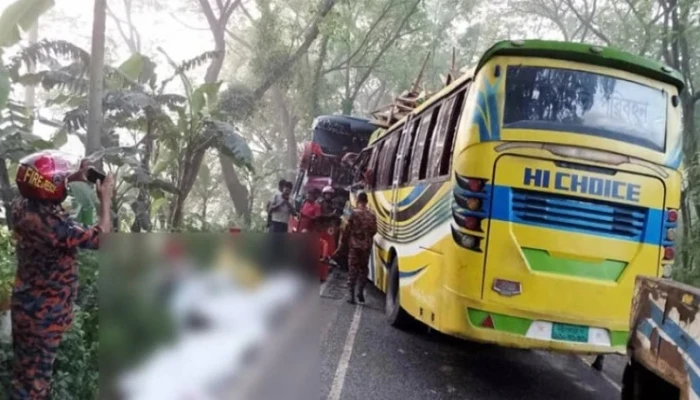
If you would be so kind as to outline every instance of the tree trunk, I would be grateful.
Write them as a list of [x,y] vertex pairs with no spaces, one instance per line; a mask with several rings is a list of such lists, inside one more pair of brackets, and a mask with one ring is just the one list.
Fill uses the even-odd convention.
[[[207,146],[194,144],[190,144],[186,151],[183,172],[180,182],[179,192],[177,198],[176,206],[173,212],[172,221],[172,225],[173,229],[177,229],[181,228],[184,217],[184,207],[186,200],[190,193],[198,175],[202,162],[206,153]],[[193,152],[191,148],[199,149]]]
[[89,101],[89,108],[87,138],[86,155],[89,155],[97,151],[101,148],[101,143],[103,119],[102,101],[103,97],[105,34],[106,0],[94,0],[94,12],[92,42],[92,48],[90,66]]
[[203,199],[202,209],[200,218],[201,220],[202,227],[205,231],[207,227],[207,218],[208,204],[209,200],[208,196],[204,196]]
[[11,210],[11,204],[13,196],[12,193],[12,188],[10,184],[10,179],[5,158],[0,160],[0,199],[1,199],[5,209],[5,216],[7,226],[11,231],[12,227]]
[[[34,114],[35,102],[35,85],[26,85],[25,88],[25,94],[24,105]],[[28,40],[30,46],[37,43],[38,39],[38,31],[39,21],[37,21],[30,30]],[[36,72],[36,66],[34,63],[30,63],[29,66],[28,73],[32,74]]]
[[[150,210],[151,200],[149,191],[146,185],[139,183],[139,193],[136,200],[132,206],[136,217],[131,229],[132,232],[143,232],[141,231],[152,232],[152,226]],[[145,150],[141,162],[141,168],[145,174],[150,175],[150,162],[153,154],[154,142],[153,134],[154,126],[154,116],[151,112],[146,111],[147,126],[146,131],[146,135],[144,139]]]
[[315,66],[313,82],[312,81],[310,97],[312,118],[315,118],[321,115],[320,94],[323,84],[323,73],[322,75],[323,68],[327,55],[327,49],[330,37],[327,35],[323,35],[320,46],[319,57]]
[[225,183],[231,199],[238,214],[243,217],[245,229],[251,226],[251,210],[248,203],[248,199],[249,193],[247,188],[241,183],[231,162],[224,156],[220,154],[219,157]]
[[288,106],[285,93],[280,89],[278,85],[273,85],[272,90],[272,97],[279,111],[281,122],[281,128],[284,134],[285,144],[287,151],[287,164],[286,166],[287,174],[286,174],[289,179],[293,179],[293,176],[297,167],[297,144],[295,132],[297,121],[296,117],[292,115]]

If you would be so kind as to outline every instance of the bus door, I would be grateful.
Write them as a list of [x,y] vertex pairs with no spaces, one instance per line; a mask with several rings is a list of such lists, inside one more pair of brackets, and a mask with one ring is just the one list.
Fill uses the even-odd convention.
[[398,193],[403,171],[404,159],[405,157],[409,157],[411,145],[411,137],[410,132],[412,125],[413,115],[409,115],[400,133],[400,139],[396,156],[393,160],[392,170],[391,201],[390,234],[393,240],[396,235],[396,214],[398,210]]

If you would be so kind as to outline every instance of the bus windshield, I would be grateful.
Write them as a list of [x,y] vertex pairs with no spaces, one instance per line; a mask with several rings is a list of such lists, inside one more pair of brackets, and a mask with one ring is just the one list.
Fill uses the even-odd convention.
[[322,149],[324,153],[334,155],[342,155],[348,153],[359,153],[367,144],[371,135],[375,131],[376,127],[361,119],[342,116],[324,116],[316,119],[313,129],[313,142],[317,143]]
[[600,136],[638,145],[660,152],[665,151],[667,108],[667,92],[637,83],[609,76],[576,70],[543,67],[523,66],[508,66],[506,78],[506,96],[503,128],[548,130]]

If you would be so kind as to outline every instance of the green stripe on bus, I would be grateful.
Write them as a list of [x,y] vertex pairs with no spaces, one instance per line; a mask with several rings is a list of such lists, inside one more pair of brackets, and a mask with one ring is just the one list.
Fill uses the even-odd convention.
[[482,323],[489,314],[493,321],[495,330],[507,332],[524,336],[526,335],[529,328],[532,323],[532,320],[499,314],[489,313],[483,311],[469,308],[468,311],[468,316],[470,321],[475,327],[480,328]]
[[[533,321],[528,319],[487,312],[480,310],[468,308],[468,316],[469,320],[474,327],[481,328],[484,321],[490,314],[495,330],[519,335],[526,336],[527,332]],[[616,347],[627,345],[629,331],[609,331],[610,334],[611,346]]]
[[606,260],[600,263],[590,262],[561,258],[550,255],[547,251],[539,249],[521,248],[531,269],[535,271],[579,277],[612,282],[616,282],[627,265],[625,262],[610,260]]
[[627,331],[610,331],[611,341],[611,345],[615,347],[618,346],[626,346],[628,340],[629,332]]

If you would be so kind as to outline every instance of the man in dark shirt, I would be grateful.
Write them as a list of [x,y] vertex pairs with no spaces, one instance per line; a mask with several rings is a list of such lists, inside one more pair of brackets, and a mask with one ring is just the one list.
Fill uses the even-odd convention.
[[73,180],[86,180],[86,168],[74,173],[66,169],[63,161],[55,156],[41,155],[35,158],[31,156],[21,162],[17,180],[22,195],[13,202],[11,215],[16,243],[17,273],[11,301],[11,311],[14,357],[13,372],[10,399],[28,400],[48,398],[54,359],[63,335],[71,326],[73,315],[73,301],[77,295],[78,281],[76,258],[78,248],[93,249],[99,248],[100,234],[111,230],[111,216],[110,212],[113,183],[111,175],[97,185],[97,193],[100,203],[98,224],[91,227],[84,226],[72,220],[61,205],[67,190],[67,182]]
[[365,303],[364,294],[364,288],[367,280],[369,260],[374,239],[377,229],[376,217],[373,211],[368,208],[368,199],[366,193],[360,192],[357,198],[357,206],[349,216],[343,236],[347,243],[349,249],[348,256],[348,260],[349,272],[348,276],[349,294],[348,302],[355,305],[355,290],[357,287],[357,300],[361,303]]

